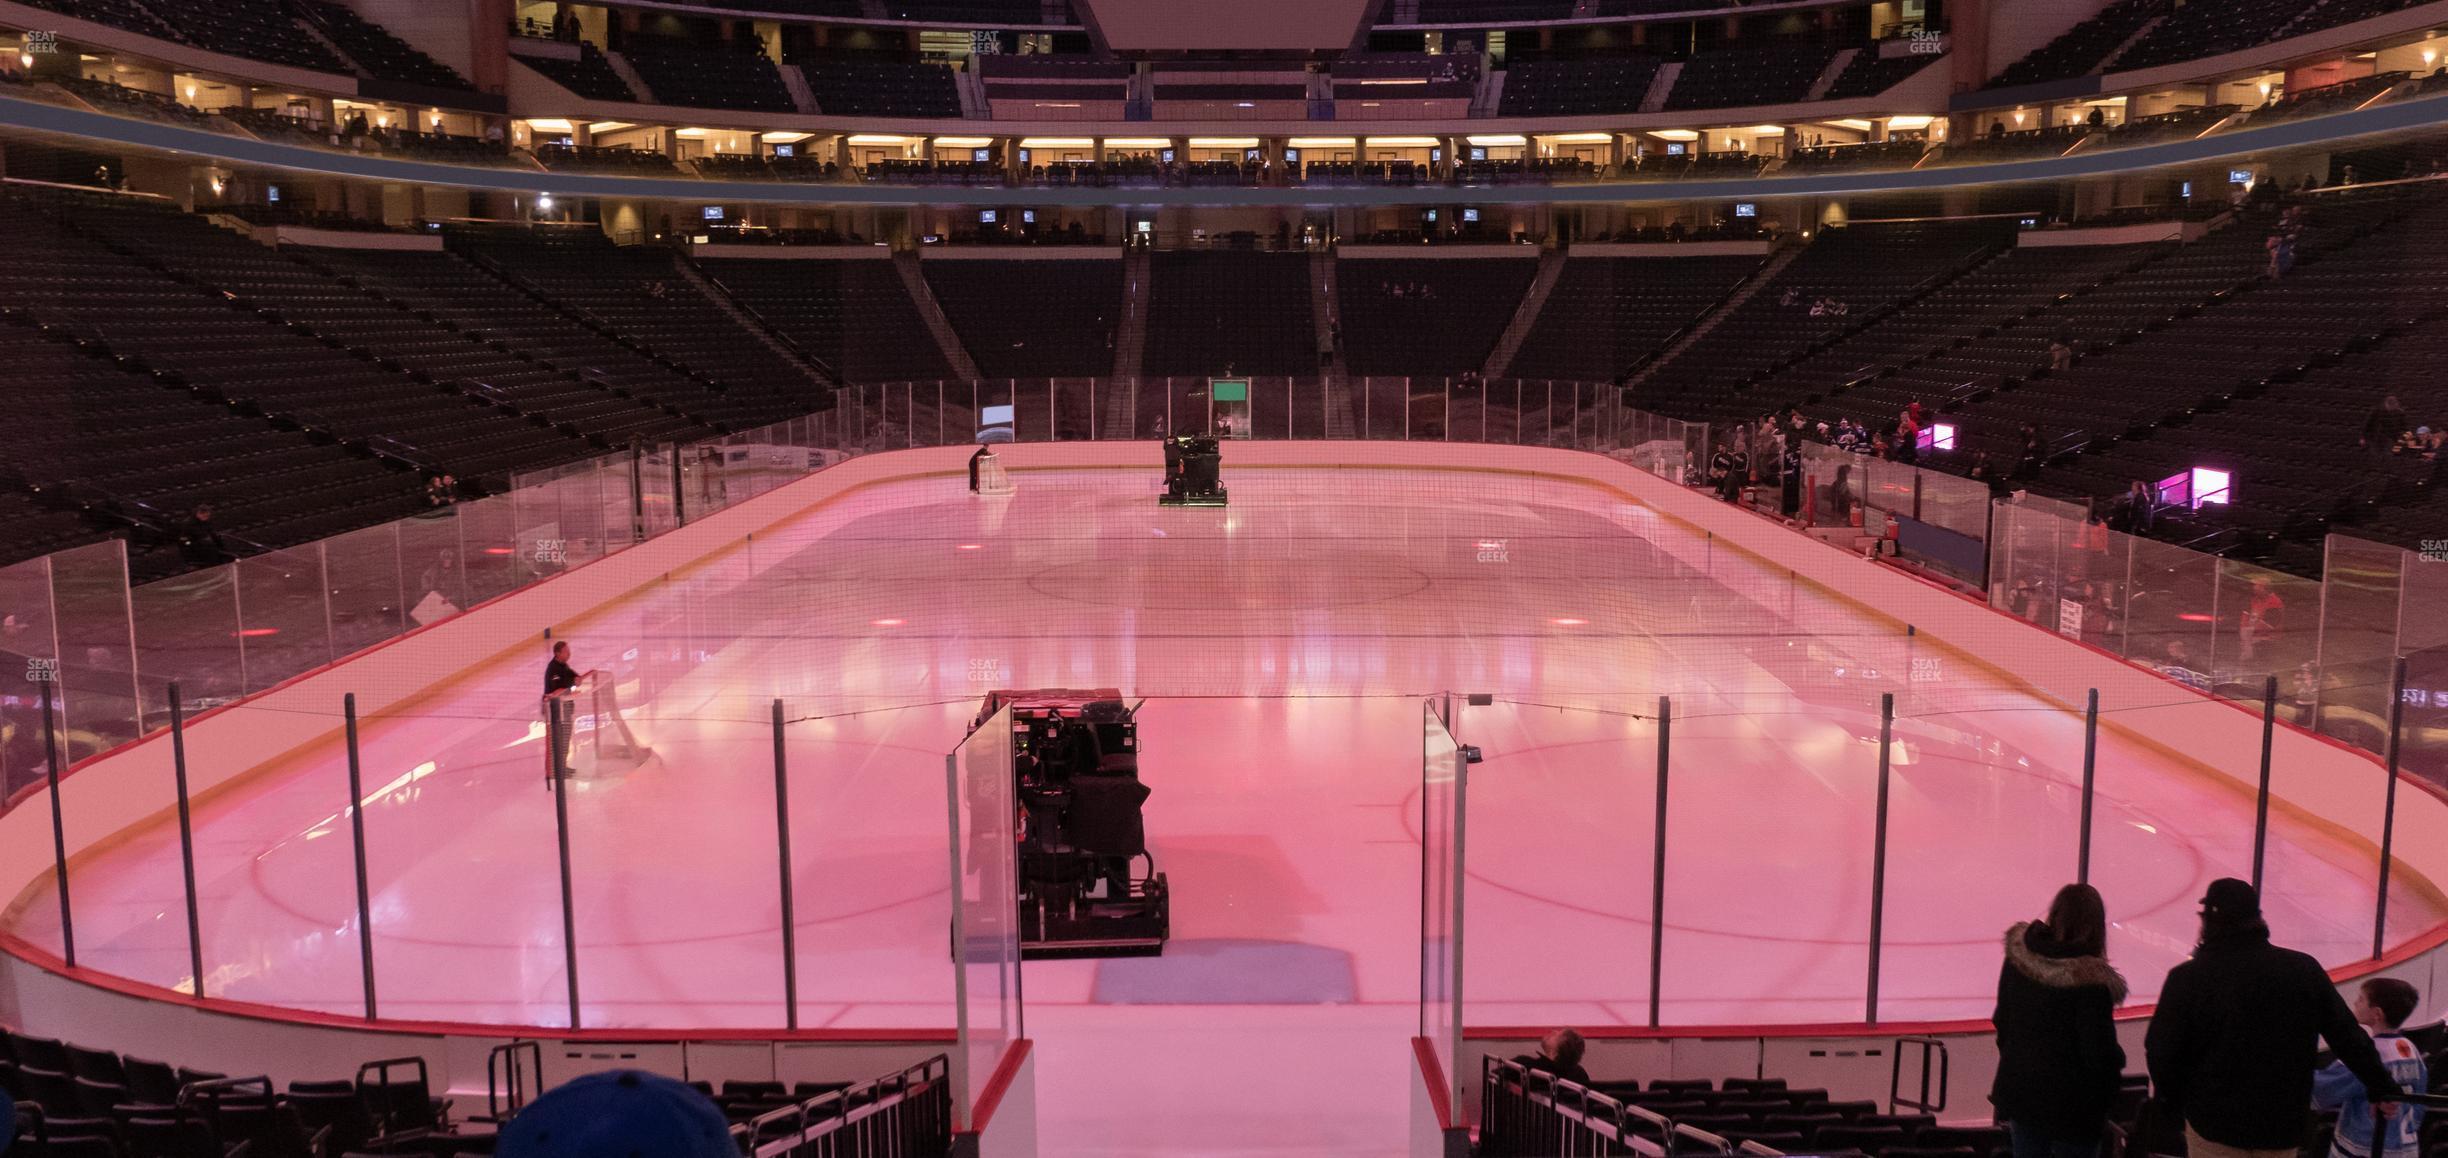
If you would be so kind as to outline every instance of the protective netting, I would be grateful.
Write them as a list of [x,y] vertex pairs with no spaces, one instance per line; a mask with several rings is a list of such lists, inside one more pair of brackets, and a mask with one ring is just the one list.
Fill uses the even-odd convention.
[[[1419,698],[1454,690],[1495,700],[1457,710],[1453,734],[1488,762],[1472,770],[1466,863],[1451,878],[1471,915],[1462,972],[1470,1025],[1646,1020],[1660,697],[1672,712],[1661,996],[1666,1021],[1854,1019],[1863,1011],[1882,703],[1892,696],[1882,1011],[1977,1016],[1997,933],[2075,871],[2082,782],[2083,704],[2064,692],[2092,657],[2007,672],[1977,648],[1930,637],[1901,608],[1865,607],[1616,490],[1563,476],[1377,468],[1234,470],[1225,511],[1159,510],[1148,474],[1025,469],[1008,499],[973,500],[948,453],[933,475],[856,489],[751,535],[728,536],[644,580],[585,560],[649,548],[659,534],[928,426],[962,429],[1007,405],[1024,438],[1172,398],[1169,424],[1203,399],[1096,384],[928,401],[915,388],[851,396],[822,421],[691,447],[649,449],[522,479],[512,494],[130,590],[113,545],[0,570],[14,648],[62,690],[68,748],[78,756],[165,725],[172,682],[191,713],[308,714],[338,731],[342,705],[292,705],[240,698],[511,590],[552,577],[579,611],[539,626],[539,638],[430,671],[365,666],[353,802],[335,737],[197,802],[200,970],[183,926],[176,833],[158,822],[76,867],[82,963],[212,995],[351,1014],[363,1008],[360,951],[370,936],[387,1016],[555,1025],[567,1020],[566,911],[585,1025],[950,1027],[956,1019],[943,765],[989,689],[1120,686],[1206,768],[1264,738],[1266,769],[1391,768],[1417,788]],[[2199,700],[2196,688],[2256,706],[2281,675],[2281,717],[2370,746],[2385,718],[2394,653],[2439,654],[2423,607],[2441,586],[2417,555],[2338,539],[2328,587],[2144,540],[2101,539],[2079,513],[2033,501],[1984,510],[1991,600],[2171,676],[2101,708],[2093,872],[2139,959],[2183,943],[2182,913],[2204,875],[2238,873],[2250,858],[2251,801],[2147,736],[2150,713]],[[1696,484],[1707,429],[1601,402],[1612,393],[1486,383],[1433,402],[1454,423],[1563,442]],[[2376,833],[2326,831],[2281,811],[2273,828],[2272,920],[2288,940],[2337,961],[2369,939]],[[571,720],[574,752],[596,754],[556,785],[539,695],[545,627],[605,689]],[[1865,465],[1863,504],[1904,504],[1969,529],[1967,505],[1914,474]],[[40,719],[7,702],[11,787],[40,778]],[[57,912],[39,886],[12,913],[12,930],[57,945]],[[2401,874],[2393,929],[2438,919],[2428,882]],[[1254,424],[1332,397],[1252,383]],[[122,785],[137,817],[165,815],[176,803],[167,777]],[[354,916],[351,808],[361,807],[371,924]],[[1400,898],[1370,911],[1425,914],[1405,865]],[[795,949],[786,960],[779,886],[793,881]],[[776,701],[790,807],[777,818]],[[557,851],[566,828],[572,894],[563,908]],[[2436,769],[2436,749],[2409,745],[2408,767]],[[1524,944],[1568,943],[1572,953],[1522,955]]]

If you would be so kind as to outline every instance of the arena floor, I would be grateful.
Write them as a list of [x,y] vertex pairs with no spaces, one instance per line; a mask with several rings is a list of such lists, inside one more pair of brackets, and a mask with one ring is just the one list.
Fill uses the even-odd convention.
[[[856,491],[664,588],[563,628],[581,665],[618,670],[628,720],[655,756],[581,780],[570,796],[580,974],[589,1026],[773,1027],[783,1020],[769,713],[786,700],[802,1025],[842,1028],[947,1027],[944,762],[989,687],[1117,686],[1149,700],[1140,719],[1151,844],[1177,895],[1173,944],[1162,959],[1029,963],[1025,986],[1047,1154],[1368,1154],[1401,1137],[1419,976],[1420,698],[1443,689],[1494,695],[1456,725],[1488,758],[1471,770],[1466,974],[1471,1025],[1636,1024],[1645,1019],[1658,696],[1675,700],[1663,1013],[1670,1024],[1855,1021],[1863,1015],[1880,694],[1898,695],[1881,1014],[1889,1020],[1987,1015],[2003,927],[2038,912],[2074,869],[2081,727],[1967,656],[1782,580],[1600,490],[1523,476],[1380,470],[1229,469],[1229,510],[1159,510],[1149,476],[1114,471],[1018,472],[1016,497],[978,500],[953,477]],[[365,817],[382,1011],[387,1017],[550,1025],[567,1022],[553,802],[541,775],[540,653],[480,662],[404,715],[364,723]],[[344,760],[336,748],[278,765],[201,805],[195,818],[208,991],[215,996],[340,1013],[361,1011]],[[2101,742],[2095,874],[2117,923],[2111,952],[2145,1001],[2193,942],[2194,901],[2210,878],[2247,871],[2252,802],[2173,754],[2108,731]],[[189,983],[175,828],[164,824],[79,864],[75,878],[81,964],[161,985]],[[2269,855],[2270,913],[2280,939],[2338,963],[2367,950],[2374,872],[2370,847],[2280,812]],[[2416,931],[2444,918],[2437,893],[2399,873],[2391,926]],[[56,945],[56,909],[21,902],[12,930]]]

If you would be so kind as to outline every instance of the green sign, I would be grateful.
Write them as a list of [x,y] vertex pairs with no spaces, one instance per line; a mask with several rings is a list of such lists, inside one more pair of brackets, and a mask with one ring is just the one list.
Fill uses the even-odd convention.
[[1241,379],[1212,379],[1211,384],[1211,397],[1214,402],[1247,402],[1249,394],[1249,381]]

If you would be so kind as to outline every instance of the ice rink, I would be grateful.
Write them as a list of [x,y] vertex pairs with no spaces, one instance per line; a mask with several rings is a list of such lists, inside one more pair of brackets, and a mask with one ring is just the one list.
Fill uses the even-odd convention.
[[[1864,1008],[1881,694],[1897,696],[1881,1015],[1888,1019],[1986,1017],[2005,925],[2037,914],[2075,869],[2082,721],[1899,621],[1819,595],[1597,488],[1506,473],[1230,468],[1230,509],[1158,509],[1152,471],[1015,471],[1016,497],[976,499],[952,476],[857,490],[651,591],[556,628],[583,667],[610,668],[650,760],[578,780],[569,796],[583,1016],[588,1026],[771,1027],[783,1024],[771,715],[782,699],[788,750],[801,1025],[841,1028],[949,1027],[944,762],[990,687],[1115,686],[1148,701],[1139,720],[1150,844],[1175,893],[1174,941],[1162,959],[1028,963],[1024,978],[1047,1154],[1364,1153],[1400,1136],[1419,981],[1420,699],[1440,691],[1490,693],[1493,705],[1462,708],[1455,732],[1486,754],[1469,779],[1467,975],[1471,1026],[1638,1024],[1645,1021],[1659,696],[1673,699],[1663,1003],[1668,1024],[1859,1021]],[[364,813],[382,1013],[399,1018],[551,1025],[568,1021],[553,799],[543,780],[540,641],[532,653],[479,657],[406,711],[363,722]],[[213,996],[345,1014],[362,1010],[344,759],[337,745],[276,764],[198,806],[195,821],[207,988]],[[2177,754],[2106,728],[2100,743],[2094,872],[2116,923],[2110,952],[2144,1001],[2190,946],[2202,886],[2249,870],[2253,802]],[[159,985],[190,983],[176,828],[164,823],[75,865],[80,964]],[[2273,818],[2267,905],[2278,940],[2339,963],[2367,953],[2376,865],[2370,845],[2280,811]],[[2390,903],[2392,928],[2413,932],[2443,919],[2437,893],[2401,870]],[[57,913],[35,889],[9,915],[18,934],[55,946]]]

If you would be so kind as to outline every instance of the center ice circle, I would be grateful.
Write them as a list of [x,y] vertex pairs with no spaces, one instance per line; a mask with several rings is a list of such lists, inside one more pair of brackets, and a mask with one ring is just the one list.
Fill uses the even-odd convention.
[[[1335,570],[1304,566],[1288,554],[1278,549],[1256,559],[1228,559],[1218,566],[1211,556],[1167,558],[1164,554],[1121,560],[1086,559],[1050,567],[1031,576],[1027,584],[1035,594],[1068,602],[1161,611],[1305,611],[1383,603],[1428,591],[1434,582],[1427,574],[1392,557],[1346,557]],[[1336,551],[1334,544],[1320,544],[1319,550]]]

